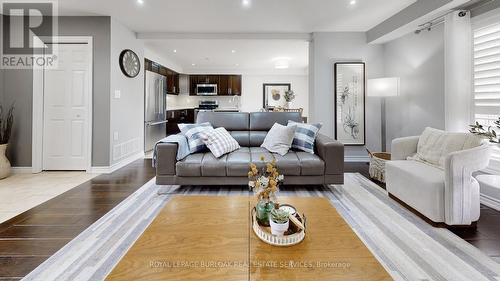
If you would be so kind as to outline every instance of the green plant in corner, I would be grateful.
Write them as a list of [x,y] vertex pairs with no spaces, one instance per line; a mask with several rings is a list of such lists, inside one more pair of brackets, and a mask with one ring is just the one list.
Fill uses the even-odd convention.
[[289,214],[287,211],[280,209],[273,209],[271,212],[271,218],[273,221],[274,222],[278,224],[284,224],[288,222],[289,218]]
[[[492,127],[493,126],[489,126],[486,128],[478,122],[477,122],[473,125],[469,125],[470,127],[469,131],[473,134],[480,136],[489,140],[490,142],[495,143],[500,143],[499,135],[497,133]],[[500,129],[500,116],[499,119],[496,121],[494,123],[497,128]]]
[[1,104],[0,106],[0,145],[3,144],[8,144],[10,138],[14,119],[13,118],[14,105],[13,105],[9,108],[7,112],[6,113],[4,108]]

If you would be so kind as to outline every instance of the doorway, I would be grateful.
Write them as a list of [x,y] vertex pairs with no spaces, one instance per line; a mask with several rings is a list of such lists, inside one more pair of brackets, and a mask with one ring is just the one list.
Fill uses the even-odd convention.
[[57,50],[57,67],[34,70],[34,86],[40,91],[34,92],[33,137],[34,142],[33,149],[33,172],[56,170],[90,170],[91,164],[92,107],[92,43],[91,38],[76,38],[60,37],[44,44],[54,44],[54,50]]

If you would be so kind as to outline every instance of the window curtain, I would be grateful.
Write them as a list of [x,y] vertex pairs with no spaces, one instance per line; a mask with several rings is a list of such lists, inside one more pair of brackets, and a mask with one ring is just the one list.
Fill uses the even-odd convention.
[[445,129],[448,131],[455,131],[459,132],[468,130],[468,126],[472,119],[472,64],[472,29],[470,15],[469,11],[464,16],[461,11],[455,11],[445,16],[445,31],[444,35],[445,51]]

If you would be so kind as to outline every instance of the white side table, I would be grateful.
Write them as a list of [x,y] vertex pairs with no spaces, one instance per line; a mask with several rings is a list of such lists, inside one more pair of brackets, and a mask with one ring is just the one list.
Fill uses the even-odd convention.
[[500,175],[480,175],[476,177],[476,178],[480,185],[481,197],[481,202],[489,207],[493,208],[500,211]]

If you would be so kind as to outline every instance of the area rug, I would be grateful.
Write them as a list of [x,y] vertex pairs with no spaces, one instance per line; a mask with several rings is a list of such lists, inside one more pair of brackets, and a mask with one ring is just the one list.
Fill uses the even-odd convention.
[[[344,186],[317,186],[304,188],[284,187],[280,192],[280,196],[316,196],[327,197],[360,238],[367,246],[395,280],[500,280],[500,265],[471,245],[446,229],[440,229],[432,227],[388,197],[385,191],[359,174],[346,174]],[[47,260],[22,280],[100,280],[104,279],[160,211],[172,195],[200,195],[223,196],[252,195],[244,186],[230,187],[156,186],[153,179],[142,187]]]

